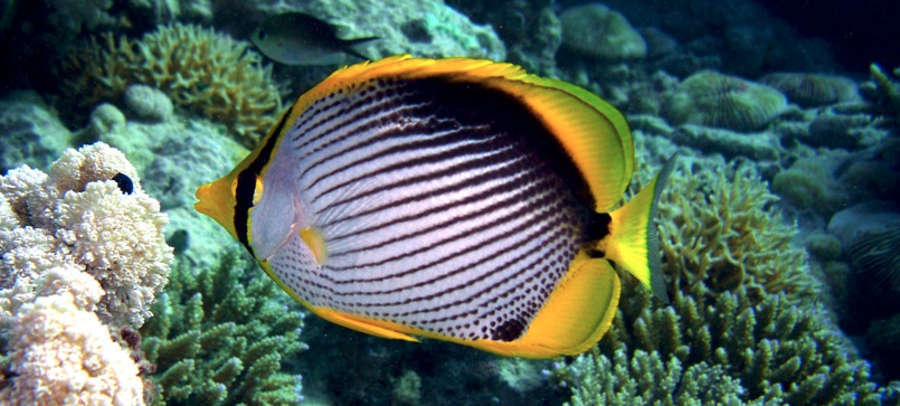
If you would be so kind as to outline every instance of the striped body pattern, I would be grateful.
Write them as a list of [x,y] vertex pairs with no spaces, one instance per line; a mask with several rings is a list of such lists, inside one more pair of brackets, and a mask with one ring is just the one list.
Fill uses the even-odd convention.
[[[257,218],[277,211],[289,213],[276,221],[293,225],[267,259],[275,275],[307,303],[365,317],[390,321],[455,338],[512,341],[521,336],[564,274],[577,251],[584,247],[592,202],[577,193],[586,188],[576,170],[544,126],[513,97],[482,87],[471,87],[438,77],[412,80],[375,79],[315,100],[285,132],[263,180],[267,195],[292,196],[292,204],[269,208],[265,196],[253,213],[253,235],[266,235],[264,228],[274,220]],[[317,229],[328,252],[320,264],[297,231],[305,228]]]

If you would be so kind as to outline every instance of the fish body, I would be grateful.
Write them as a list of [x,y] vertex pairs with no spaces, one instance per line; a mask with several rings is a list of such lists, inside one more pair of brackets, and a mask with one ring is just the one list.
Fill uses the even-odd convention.
[[377,37],[369,37],[345,40],[338,38],[336,29],[333,25],[309,15],[296,12],[290,12],[272,16],[266,19],[251,35],[251,41],[264,55],[277,62],[288,65],[330,65],[343,63],[346,59],[345,53],[364,60],[369,59],[353,49],[355,45],[377,39]]
[[534,76],[511,64],[462,58],[422,59],[400,56],[340,69],[297,100],[256,150],[227,175],[198,189],[196,209],[216,219],[256,257],[264,271],[296,300],[326,320],[384,338],[416,340],[415,336],[441,339],[504,355],[538,358],[581,353],[595,344],[609,328],[619,299],[620,282],[610,260],[624,267],[659,296],[664,296],[651,219],[662,182],[660,176],[624,206],[613,210],[621,201],[634,169],[634,151],[630,132],[620,112],[590,92],[561,81]]

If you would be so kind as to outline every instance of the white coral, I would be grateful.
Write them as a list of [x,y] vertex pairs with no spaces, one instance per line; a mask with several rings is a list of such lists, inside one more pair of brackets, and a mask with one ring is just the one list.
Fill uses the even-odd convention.
[[167,222],[166,215],[159,213],[159,203],[137,189],[130,195],[122,193],[114,181],[90,182],[82,193],[67,192],[55,208],[53,217],[56,227],[55,237],[67,246],[69,253],[76,263],[82,264],[104,287],[106,294],[99,306],[98,313],[102,319],[115,326],[126,326],[140,327],[151,314],[149,308],[155,296],[165,285],[172,258],[172,250],[165,242],[162,229]]
[[126,351],[112,340],[109,333],[94,313],[79,309],[71,293],[65,292],[60,294],[39,297],[34,302],[22,305],[18,310],[9,343],[10,369],[16,373],[13,382],[0,391],[0,404],[63,405],[143,405],[143,385],[136,366]]
[[[101,319],[115,328],[126,326],[139,328],[150,315],[149,309],[154,297],[165,285],[169,267],[173,260],[172,249],[166,245],[162,229],[168,218],[159,212],[159,203],[144,193],[134,168],[121,152],[103,143],[97,143],[74,150],[70,149],[52,165],[49,176],[27,167],[12,170],[0,179],[0,190],[18,221],[19,227],[0,228],[0,253],[3,261],[0,265],[0,292],[13,299],[6,307],[33,299],[33,281],[43,272],[53,266],[68,263],[78,266],[98,280],[106,293],[96,310]],[[130,194],[124,193],[112,179],[119,172],[131,178],[134,188]]]
[[[168,219],[159,210],[159,203],[142,192],[135,170],[122,153],[100,142],[77,150],[68,150],[52,167],[49,175],[27,167],[15,169],[0,177],[0,331],[7,340],[7,359],[4,366],[16,374],[0,388],[0,404],[51,404],[142,405],[142,384],[137,367],[126,350],[113,341],[109,329],[116,331],[122,327],[138,328],[150,314],[149,307],[166,282],[169,268],[173,260],[172,249],[166,245],[162,230]],[[112,178],[120,172],[131,178],[134,186],[130,193],[123,192]]]
[[87,183],[92,182],[112,179],[118,172],[127,176],[132,180],[136,190],[140,188],[140,180],[135,169],[122,152],[102,142],[98,142],[81,148],[77,151],[72,149],[67,150],[50,168],[50,180],[61,194],[67,191],[83,191]]

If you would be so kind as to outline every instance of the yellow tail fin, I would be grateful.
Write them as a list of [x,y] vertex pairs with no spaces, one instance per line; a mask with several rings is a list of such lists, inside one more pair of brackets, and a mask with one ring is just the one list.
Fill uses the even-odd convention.
[[598,248],[605,253],[605,257],[620,265],[633,275],[663,301],[668,301],[664,283],[661,272],[660,244],[655,225],[652,220],[655,216],[658,199],[676,160],[673,155],[654,179],[626,204],[610,214],[609,234],[598,243]]

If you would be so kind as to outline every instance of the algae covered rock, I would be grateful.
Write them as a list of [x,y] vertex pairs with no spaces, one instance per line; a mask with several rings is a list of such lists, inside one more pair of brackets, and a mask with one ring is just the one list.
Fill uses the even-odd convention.
[[297,11],[312,15],[338,27],[341,37],[348,38],[375,36],[379,39],[358,47],[362,53],[373,60],[402,53],[409,53],[419,57],[437,57],[458,56],[477,57],[498,60],[506,60],[506,47],[490,26],[474,24],[469,18],[440,1],[434,0],[411,1],[407,0],[310,0],[306,1],[289,1],[278,7],[259,5],[258,9],[268,15],[289,11]]
[[859,98],[855,83],[851,80],[842,76],[807,73],[773,73],[762,77],[760,81],[777,89],[784,93],[790,101],[804,107],[814,107],[855,100]]
[[647,53],[647,46],[641,34],[635,30],[623,15],[600,3],[593,3],[567,9],[561,16],[563,44],[574,51],[593,58],[613,61],[644,58]]
[[799,159],[788,168],[778,172],[772,180],[772,190],[777,194],[801,209],[811,209],[826,216],[830,216],[842,206],[847,204],[851,197],[846,189],[836,179],[837,168],[840,163],[839,159],[845,154],[822,155]]
[[668,95],[663,112],[667,119],[676,124],[690,123],[729,129],[740,132],[750,132],[762,130],[777,116],[787,108],[787,100],[783,94],[774,88],[749,81],[735,76],[731,76],[712,71],[700,71],[683,80],[675,91]]
[[74,137],[62,123],[53,111],[46,105],[37,93],[29,91],[12,92],[0,101],[0,135],[3,139],[3,145],[0,149],[0,174],[11,168],[25,164],[38,169],[46,169],[65,148],[69,147]]
[[169,97],[161,91],[152,87],[138,84],[129,86],[125,89],[124,96],[124,104],[137,118],[146,120],[152,122],[162,122],[169,118],[173,113],[173,104]]

